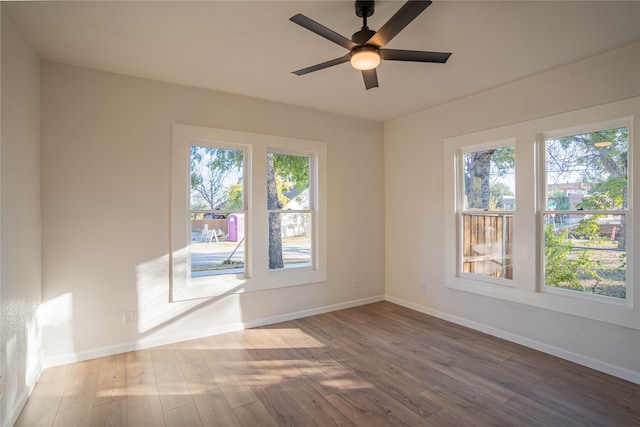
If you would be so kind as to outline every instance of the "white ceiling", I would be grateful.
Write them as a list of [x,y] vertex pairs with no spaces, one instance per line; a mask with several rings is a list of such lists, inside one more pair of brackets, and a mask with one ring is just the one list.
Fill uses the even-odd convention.
[[[361,20],[355,16],[353,1],[157,1],[123,2],[116,1],[28,2],[11,3],[10,7],[25,34],[43,58],[85,67],[265,99],[377,121],[384,121],[399,117],[608,51],[640,40],[640,1],[553,1],[436,1],[389,43],[388,48],[453,52],[447,64],[432,64],[384,61],[378,69],[380,87],[366,91],[360,74],[347,63],[303,76],[295,76],[292,71],[344,55],[347,51],[289,21],[294,14],[301,13],[347,37],[361,28]],[[374,16],[369,19],[369,27],[376,30],[396,12],[403,1],[378,1]]]

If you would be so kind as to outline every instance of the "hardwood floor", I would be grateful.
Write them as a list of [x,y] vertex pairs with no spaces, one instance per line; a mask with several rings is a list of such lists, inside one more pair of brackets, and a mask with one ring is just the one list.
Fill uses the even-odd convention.
[[16,425],[22,426],[354,426],[640,426],[640,386],[614,377],[386,302],[382,302],[284,323],[97,359],[49,369],[44,372]]

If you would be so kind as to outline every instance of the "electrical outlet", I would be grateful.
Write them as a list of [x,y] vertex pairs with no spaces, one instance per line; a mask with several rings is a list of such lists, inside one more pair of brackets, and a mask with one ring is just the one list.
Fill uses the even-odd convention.
[[426,283],[421,283],[420,287],[420,291],[422,294],[426,294]]
[[359,281],[358,279],[354,279],[353,282],[353,288],[359,288]]
[[122,315],[122,318],[123,326],[132,326],[134,323],[134,311],[124,311]]

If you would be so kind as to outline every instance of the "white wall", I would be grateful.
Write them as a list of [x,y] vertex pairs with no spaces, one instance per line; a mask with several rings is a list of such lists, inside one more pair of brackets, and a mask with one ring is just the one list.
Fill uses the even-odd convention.
[[[224,330],[342,306],[384,298],[384,264],[383,125],[265,101],[157,82],[43,61],[41,85],[42,114],[43,316],[45,363],[56,364]],[[218,298],[169,303],[169,224],[172,127],[174,123],[220,128],[306,139],[326,141],[328,149],[328,279],[326,283],[231,295]],[[136,327],[122,327],[122,311],[136,310]],[[359,279],[359,288],[352,288],[353,279]]]
[[39,58],[23,37],[9,9],[2,2],[1,31],[1,89],[2,97],[1,101],[0,190],[2,211],[0,233],[1,271],[0,275],[1,295],[1,338],[2,352],[0,365],[4,384],[0,409],[0,426],[12,425],[41,372],[40,340],[36,314],[41,295],[40,153],[39,138],[40,117],[39,84]]
[[[444,138],[515,123],[640,95],[640,45],[636,44],[603,55],[506,85],[400,119],[385,123],[386,293],[389,300],[494,334],[508,338],[635,381],[640,383],[640,330],[621,327],[451,289],[444,287],[445,241],[456,237],[443,231],[445,198],[453,196],[444,192],[443,142]],[[638,272],[640,267],[636,256],[636,276],[633,285],[640,292]],[[634,153],[637,165],[640,150],[636,149]],[[404,221],[399,222],[398,212],[402,213]],[[426,284],[425,293],[421,292],[421,284]]]

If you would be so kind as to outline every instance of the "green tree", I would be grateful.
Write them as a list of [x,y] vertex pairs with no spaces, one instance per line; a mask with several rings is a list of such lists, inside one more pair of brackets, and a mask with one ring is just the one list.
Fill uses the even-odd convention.
[[237,184],[229,186],[229,194],[228,201],[225,206],[225,209],[234,210],[243,208],[243,194],[242,189],[243,187],[241,183]]
[[549,192],[548,196],[549,202],[555,202],[555,210],[570,210],[570,205],[569,198],[565,192],[559,189],[554,189]]
[[[580,179],[590,190],[577,207],[586,210],[615,210],[626,207],[627,202],[628,138],[628,128],[616,128],[589,133],[574,135],[553,140],[547,144],[547,158],[555,178],[569,180],[571,176],[580,175]],[[597,237],[593,229],[599,217],[595,215],[581,220],[577,232],[585,236]],[[623,214],[621,218],[618,249],[626,249],[626,218]]]
[[504,196],[514,196],[513,192],[509,186],[503,183],[499,182],[494,184],[490,188],[490,207],[497,209],[504,209],[503,200]]
[[[240,172],[243,162],[243,152],[238,150],[224,149],[208,147],[192,146],[190,150],[190,169],[191,199],[192,207],[202,209],[230,209],[230,194],[228,181],[232,174]],[[197,200],[197,206],[193,205]],[[241,194],[239,200],[242,201]],[[236,194],[236,202],[238,198]]]
[[584,292],[585,288],[580,278],[585,276],[594,278],[597,284],[601,279],[598,273],[597,269],[602,267],[600,261],[591,259],[586,250],[582,250],[577,256],[571,256],[572,251],[574,250],[573,245],[568,237],[568,228],[556,234],[551,224],[547,224],[545,230],[545,274],[546,286],[563,287]]

